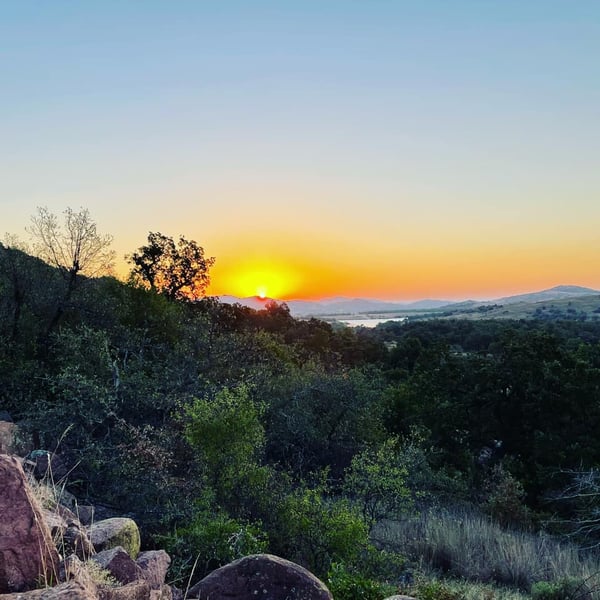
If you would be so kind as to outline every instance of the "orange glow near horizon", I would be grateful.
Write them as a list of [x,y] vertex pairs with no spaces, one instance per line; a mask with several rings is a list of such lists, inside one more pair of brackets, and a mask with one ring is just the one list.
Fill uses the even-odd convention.
[[[590,244],[562,244],[560,251],[548,244],[523,243],[510,246],[480,244],[477,253],[471,244],[452,248],[440,243],[419,248],[419,252],[407,247],[388,248],[371,244],[370,253],[361,253],[340,241],[329,242],[327,252],[314,237],[309,248],[291,244],[286,248],[282,243],[270,251],[263,245],[263,255],[251,254],[239,247],[218,259],[211,273],[212,282],[208,293],[212,295],[255,296],[286,300],[298,299],[313,300],[336,296],[374,298],[385,300],[408,301],[429,298],[445,300],[490,299],[549,288],[563,284],[579,285],[598,289],[598,281],[589,276],[591,263],[595,263],[599,251]],[[578,259],[583,246],[587,246],[589,261]]]

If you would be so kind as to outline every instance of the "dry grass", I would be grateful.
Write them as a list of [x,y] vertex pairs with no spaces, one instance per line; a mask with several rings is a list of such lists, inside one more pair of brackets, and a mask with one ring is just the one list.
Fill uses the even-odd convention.
[[484,516],[466,512],[436,510],[402,522],[386,521],[378,524],[373,531],[374,541],[382,546],[403,552],[422,565],[425,570],[440,572],[456,578],[483,583],[494,583],[529,591],[533,583],[540,581],[556,581],[570,577],[585,581],[588,588],[593,589],[593,599],[600,598],[600,560],[584,555],[574,544],[562,543],[546,535],[503,529]]

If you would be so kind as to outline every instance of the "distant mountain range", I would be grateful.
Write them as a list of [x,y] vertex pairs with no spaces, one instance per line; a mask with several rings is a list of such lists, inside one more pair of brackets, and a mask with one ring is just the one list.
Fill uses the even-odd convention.
[[[395,312],[436,310],[446,308],[455,308],[469,306],[487,306],[496,304],[535,303],[600,294],[599,290],[579,286],[567,285],[560,285],[550,289],[529,293],[505,297],[487,301],[470,301],[456,302],[433,299],[426,299],[414,302],[391,302],[374,299],[337,297],[314,301],[294,300],[286,301],[292,315],[298,317],[321,316],[378,314]],[[219,296],[218,299],[222,302],[231,304],[236,303],[258,310],[263,309],[267,303],[274,300],[269,298],[262,299],[255,296],[243,298],[232,296]]]

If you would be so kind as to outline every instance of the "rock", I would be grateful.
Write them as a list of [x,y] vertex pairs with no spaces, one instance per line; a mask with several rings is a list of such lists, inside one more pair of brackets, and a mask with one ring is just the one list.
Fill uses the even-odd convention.
[[122,546],[132,559],[136,558],[140,549],[140,535],[139,530],[136,524],[132,519],[126,518],[111,518],[94,523],[90,528],[90,540],[96,551],[100,551],[120,546]]
[[173,591],[170,586],[163,584],[159,589],[155,590],[150,590],[150,600],[174,600]]
[[63,536],[64,554],[73,553],[79,558],[83,560],[87,560],[95,554],[95,550],[85,530],[77,524],[71,523],[67,528]]
[[117,547],[102,551],[91,558],[103,568],[109,571],[118,582],[125,584],[131,583],[142,579],[142,570],[120,545]]
[[78,504],[74,509],[81,523],[86,526],[90,526],[94,520],[95,510],[94,506],[88,505],[82,505]]
[[386,598],[384,599],[387,600],[417,600],[417,599],[411,596],[403,595],[394,595]]
[[4,420],[0,420],[0,454],[9,454],[14,452],[15,440],[16,433],[17,427],[13,422],[9,422]]
[[65,460],[60,456],[56,454],[52,454],[43,450],[34,450],[27,455],[26,460],[30,463],[32,463],[34,476],[38,479],[45,479],[52,482],[59,482],[67,476],[69,469]]
[[85,530],[79,521],[71,511],[61,505],[57,505],[53,510],[43,509],[44,519],[50,531],[55,544],[58,550],[62,555],[66,556],[73,553],[80,559],[85,560],[93,555],[95,551],[91,543]]
[[32,493],[21,465],[17,459],[4,455],[0,455],[0,533],[0,593],[25,591],[36,587],[42,582],[57,582],[59,558],[49,530],[45,522],[39,505]]
[[59,572],[59,581],[64,582],[81,577],[84,567],[83,562],[75,555],[71,555],[61,561]]
[[76,579],[51,588],[38,589],[24,593],[15,593],[0,596],[1,600],[97,600],[97,591],[96,586],[92,583],[84,580]]
[[163,550],[149,551],[140,553],[137,558],[136,563],[140,567],[142,577],[150,586],[154,590],[159,590],[165,581],[167,571],[171,562],[169,555]]
[[290,561],[268,554],[258,554],[242,558],[214,571],[188,591],[186,598],[198,598],[202,600],[212,600],[218,598],[227,598],[233,600],[247,600],[258,598],[265,600],[334,600],[326,585],[304,568]]
[[137,581],[121,587],[98,586],[98,600],[149,600],[151,592],[147,583],[143,581]]

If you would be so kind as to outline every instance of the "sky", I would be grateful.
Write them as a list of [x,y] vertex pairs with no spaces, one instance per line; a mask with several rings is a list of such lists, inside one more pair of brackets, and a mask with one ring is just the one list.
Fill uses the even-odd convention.
[[368,297],[394,300],[491,298],[571,283],[600,289],[600,3],[596,0],[245,0],[0,0],[0,231],[22,236],[38,205],[59,214],[66,208],[88,208],[100,232],[113,234],[119,275],[128,273],[124,257],[145,243],[149,231],[196,240],[215,261],[209,293],[248,296],[261,292],[277,298]]

